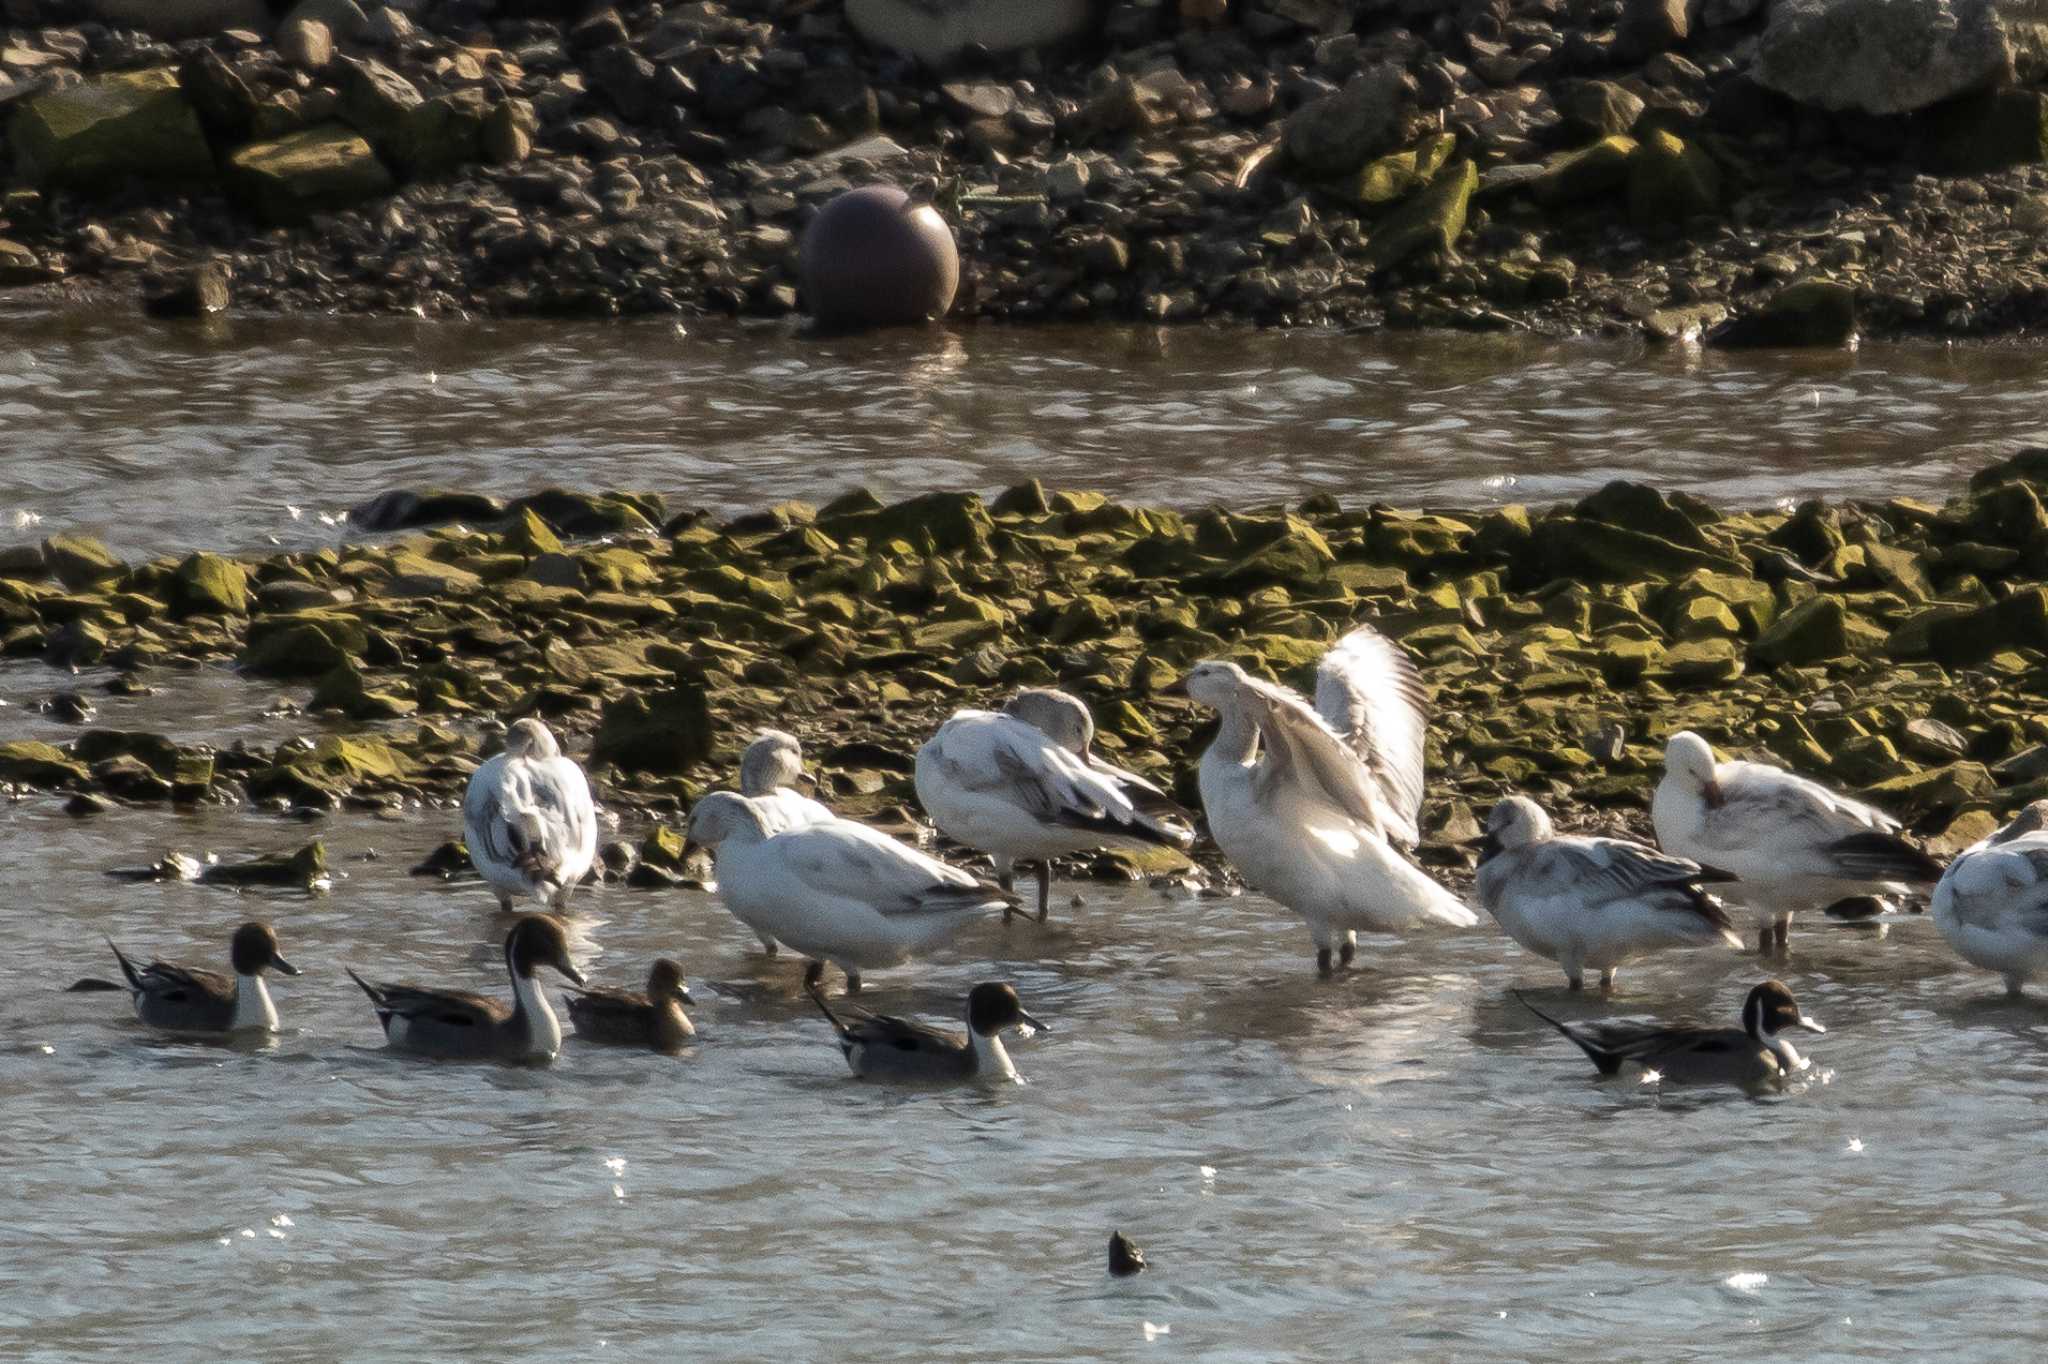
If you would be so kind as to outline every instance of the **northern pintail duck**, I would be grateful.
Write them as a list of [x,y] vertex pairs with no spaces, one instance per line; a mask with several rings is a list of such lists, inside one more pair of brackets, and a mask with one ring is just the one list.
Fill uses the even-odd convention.
[[714,851],[721,898],[735,917],[760,936],[770,936],[810,959],[805,982],[815,984],[828,960],[846,972],[849,991],[859,990],[861,971],[899,964],[936,947],[982,913],[1015,905],[1015,898],[992,885],[857,823],[838,818],[773,834],[756,800],[733,792],[713,792],[690,810],[688,841]]
[[1598,970],[1602,990],[1612,989],[1619,964],[1657,949],[1720,944],[1739,949],[1743,944],[1722,906],[1705,888],[1705,882],[1727,878],[1634,841],[1613,838],[1557,835],[1548,814],[1530,798],[1517,796],[1498,802],[1489,813],[1477,876],[1479,899],[1510,936],[1525,949],[1561,964],[1571,989],[1582,989],[1585,969]]
[[1163,846],[1183,850],[1193,845],[1192,817],[1149,780],[1105,762],[1093,752],[1095,725],[1085,702],[1063,691],[1031,687],[1011,698],[1000,712],[972,709],[957,712],[921,747],[915,762],[915,782],[921,803],[941,831],[962,845],[990,854],[1002,889],[1011,890],[1017,860],[1040,862],[1037,919],[1048,918],[1052,857],[1098,848]]
[[560,921],[548,914],[520,914],[507,935],[504,951],[513,990],[513,1002],[456,989],[367,982],[351,969],[348,973],[370,999],[391,1048],[420,1055],[451,1059],[546,1063],[558,1054],[562,1040],[561,1026],[534,974],[540,966],[550,966],[579,986],[586,981],[570,960],[567,936]]
[[1018,1076],[1001,1038],[1001,1032],[1016,1026],[1051,1031],[1024,1009],[1014,988],[1007,983],[989,982],[976,985],[968,995],[966,1007],[967,1034],[963,1035],[900,1018],[849,1009],[850,1021],[835,1012],[815,985],[809,992],[838,1034],[841,1049],[855,1077],[915,1081],[957,1081],[977,1078],[1016,1081]]
[[2018,997],[2028,979],[2048,971],[2048,800],[2036,801],[2023,808],[2010,823],[1956,857],[1935,888],[1930,906],[1936,926],[1953,950],[1973,965],[2002,974],[2009,995]]
[[535,897],[557,912],[565,910],[572,892],[595,860],[598,836],[597,818],[586,777],[578,764],[564,755],[555,737],[541,721],[529,718],[517,721],[508,729],[504,751],[479,766],[469,782],[463,808],[466,843],[473,865],[497,894],[501,908],[509,913],[515,898]]
[[1770,979],[1752,988],[1744,1003],[1741,1029],[1674,1026],[1628,1020],[1561,1022],[1531,1005],[1517,990],[1516,996],[1531,1012],[1567,1037],[1593,1061],[1602,1076],[1614,1076],[1630,1063],[1677,1083],[1734,1084],[1755,1088],[1780,1084],[1809,1064],[1782,1034],[1791,1027],[1824,1034],[1824,1026],[1802,1013],[1791,991],[1780,981]]
[[681,1005],[695,1003],[685,986],[682,967],[670,958],[659,958],[651,965],[645,994],[604,987],[589,987],[571,994],[566,1006],[578,1036],[599,1043],[645,1047],[668,1054],[679,1050],[695,1037],[695,1031]]
[[[803,771],[801,743],[792,735],[776,729],[761,729],[743,754],[740,766],[740,793],[754,799],[771,834],[830,820],[835,817],[828,807],[794,788]],[[775,955],[779,946],[771,936],[758,935],[766,954]]]
[[[248,922],[237,929],[231,940],[232,976],[197,967],[154,960],[141,968],[109,940],[131,994],[137,1018],[147,1025],[172,1032],[227,1033],[246,1031],[276,1032],[280,1023],[263,975],[270,967],[292,977],[301,973],[282,957],[274,930],[264,922]],[[119,989],[123,986],[99,980],[83,980],[69,988],[76,990]]]
[[1668,740],[1665,773],[1653,797],[1652,817],[1659,844],[1666,852],[1726,871],[1737,878],[1725,893],[1748,904],[1760,918],[1759,949],[1784,948],[1793,914],[1802,909],[1818,909],[1849,896],[1935,883],[1942,865],[1901,837],[1899,822],[1872,807],[1768,764],[1743,761],[1718,762],[1710,745],[1696,733],[1682,730]]
[[1357,930],[1397,931],[1423,920],[1464,928],[1477,923],[1477,915],[1400,851],[1419,839],[1426,701],[1421,678],[1405,654],[1368,626],[1360,626],[1335,644],[1319,665],[1315,708],[1287,687],[1252,677],[1234,663],[1214,659],[1196,664],[1184,680],[1186,694],[1219,712],[1222,724],[1200,763],[1200,787],[1212,837],[1248,883],[1300,915],[1311,929],[1319,969],[1328,974],[1334,948],[1345,966],[1353,960]]

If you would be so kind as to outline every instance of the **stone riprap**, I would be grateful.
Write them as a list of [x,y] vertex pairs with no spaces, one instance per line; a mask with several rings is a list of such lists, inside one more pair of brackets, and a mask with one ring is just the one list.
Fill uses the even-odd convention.
[[[1193,767],[1208,732],[1196,707],[1169,689],[1195,660],[1222,655],[1299,686],[1348,625],[1370,620],[1418,659],[1432,691],[1426,857],[1459,866],[1477,814],[1506,791],[1532,792],[1573,821],[1641,826],[1667,734],[1684,728],[1856,791],[1903,818],[1938,851],[1954,851],[2048,788],[2048,509],[2048,452],[2034,450],[1984,471],[1947,506],[1902,499],[1745,512],[1627,482],[1551,509],[1347,509],[1325,496],[1292,507],[1182,512],[1023,485],[992,499],[938,492],[890,506],[856,493],[819,508],[791,502],[720,524],[646,494],[547,491],[505,506],[474,495],[386,494],[360,513],[386,537],[315,552],[233,557],[202,553],[130,565],[79,535],[0,552],[0,654],[117,672],[71,742],[0,742],[0,783],[133,805],[246,800],[281,811],[455,800],[505,717],[543,715],[590,764],[601,799],[616,808],[670,816],[733,775],[738,752],[764,723],[798,732],[816,768],[820,796],[850,815],[904,827],[915,815],[912,757],[945,713],[1029,685],[1060,684],[1094,705],[1104,751],[1197,804]],[[248,679],[252,709],[284,692],[305,711],[302,734],[268,749],[123,727],[120,697],[176,686],[195,669],[232,669]],[[1147,864],[1115,853],[1095,865],[1128,876]]]

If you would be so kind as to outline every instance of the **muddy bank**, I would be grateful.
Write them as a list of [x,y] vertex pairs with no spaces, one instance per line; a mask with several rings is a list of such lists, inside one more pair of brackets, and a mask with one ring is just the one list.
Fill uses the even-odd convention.
[[1042,50],[959,52],[939,71],[880,44],[837,5],[758,0],[678,5],[309,0],[281,16],[252,1],[234,28],[170,40],[89,17],[109,4],[16,2],[1,33],[0,285],[62,294],[147,293],[169,315],[207,308],[229,290],[238,308],[456,314],[786,314],[798,308],[797,244],[822,201],[853,184],[888,179],[931,197],[956,228],[964,261],[956,318],[1197,320],[1696,334],[1733,315],[1765,314],[1787,285],[1806,286],[1754,340],[1835,343],[1853,321],[1869,334],[2033,335],[2048,319],[2039,241],[2048,224],[2048,140],[2034,56],[2041,23],[1984,0],[1964,4],[1978,23],[1917,60],[1910,83],[1850,69],[1835,84],[1874,109],[1799,99],[1798,43],[1772,38],[1775,7],[1737,1],[1271,0],[1047,6],[1081,16],[1079,33]]
[[[849,815],[905,830],[915,822],[914,751],[947,712],[1028,685],[1059,684],[1093,704],[1105,751],[1198,805],[1193,773],[1209,724],[1171,685],[1198,658],[1224,655],[1301,686],[1325,647],[1353,621],[1371,620],[1420,660],[1433,693],[1425,858],[1462,868],[1475,813],[1511,789],[1534,793],[1573,822],[1641,826],[1667,734],[1686,727],[1853,790],[1902,817],[1940,853],[1970,842],[2048,786],[2048,723],[2040,718],[2048,644],[2048,453],[2032,451],[1984,471],[1948,506],[1904,498],[1753,513],[1620,482],[1574,504],[1473,513],[1310,502],[1241,512],[1152,509],[1026,484],[993,499],[938,492],[887,507],[857,492],[818,509],[794,501],[722,523],[643,494],[547,491],[508,505],[470,494],[389,493],[354,513],[362,544],[238,559],[205,553],[128,565],[90,539],[61,536],[0,551],[0,653],[52,666],[40,704],[78,727],[69,743],[0,743],[0,782],[93,809],[246,801],[277,811],[393,810],[456,799],[508,716],[540,715],[569,737],[611,809],[667,818],[732,775],[739,750],[763,723],[801,735],[822,797]],[[272,746],[135,730],[120,721],[128,697],[176,690],[200,670],[232,670],[247,681],[248,707],[302,711],[299,735]],[[681,873],[671,834],[641,847],[658,869]],[[73,669],[113,670],[86,692],[65,679]],[[1134,876],[1149,869],[1112,854],[1096,870]]]

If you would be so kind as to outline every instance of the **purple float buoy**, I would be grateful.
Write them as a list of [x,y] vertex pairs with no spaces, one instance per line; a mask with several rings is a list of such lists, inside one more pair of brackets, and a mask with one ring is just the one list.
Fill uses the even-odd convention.
[[801,261],[805,296],[812,315],[821,327],[843,329],[909,324],[944,315],[960,282],[958,254],[950,227],[931,205],[915,203],[903,189],[888,185],[870,185],[846,191],[828,202],[811,222],[802,242]]

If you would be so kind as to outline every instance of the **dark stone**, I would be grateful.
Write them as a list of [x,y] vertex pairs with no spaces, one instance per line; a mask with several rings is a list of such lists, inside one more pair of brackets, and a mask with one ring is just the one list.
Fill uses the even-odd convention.
[[945,314],[959,285],[959,260],[951,229],[931,206],[914,203],[905,191],[888,185],[871,185],[847,191],[825,204],[805,232],[801,250],[804,293],[810,312],[821,326],[838,329],[915,323]]
[[496,520],[505,514],[505,507],[494,498],[482,494],[451,491],[429,491],[422,493],[399,489],[382,493],[351,509],[346,515],[350,524],[365,532],[381,532],[461,522],[483,522]]
[[1787,285],[1760,310],[1733,319],[1711,332],[1708,344],[1732,348],[1830,347],[1846,345],[1856,333],[1855,291],[1849,286],[1831,281],[1809,280]]
[[180,87],[208,133],[217,144],[234,145],[249,140],[252,134],[257,100],[245,80],[210,48],[200,47],[186,60],[179,72]]
[[229,273],[225,265],[215,262],[176,272],[144,296],[144,310],[147,316],[158,319],[184,319],[210,316],[225,311],[230,303]]

